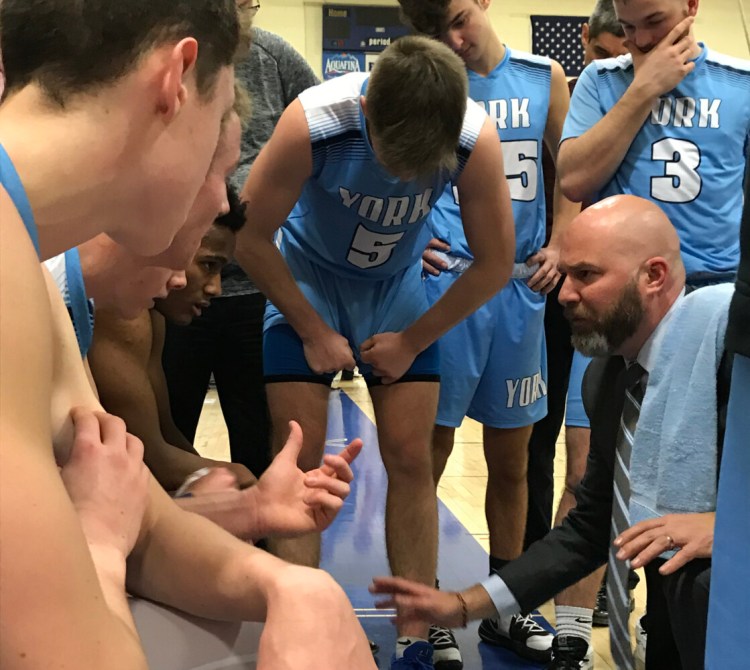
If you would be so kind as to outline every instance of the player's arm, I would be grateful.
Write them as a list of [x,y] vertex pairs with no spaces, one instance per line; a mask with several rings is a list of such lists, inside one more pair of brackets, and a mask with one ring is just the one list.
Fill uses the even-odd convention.
[[157,486],[153,492],[152,521],[147,538],[136,547],[128,562],[128,591],[201,617],[219,620],[265,621],[258,661],[258,670],[308,667],[310,649],[315,649],[317,667],[375,670],[375,665],[363,631],[344,592],[326,572],[287,563],[230,535],[209,520],[179,510]]
[[0,302],[4,311],[0,324],[0,463],[0,667],[40,670],[63,666],[83,670],[135,670],[147,667],[127,606],[124,585],[125,556],[99,556],[95,566],[75,510],[61,480],[52,449],[50,410],[52,398],[53,338],[50,327],[50,305],[36,255],[7,195],[0,187]]
[[144,460],[158,481],[168,490],[176,490],[188,475],[201,468],[222,466],[228,464],[203,458],[196,453],[191,453],[167,443],[161,433],[157,403],[147,371],[151,348],[151,324],[149,315],[145,313],[137,319],[125,320],[105,310],[97,312],[97,322],[93,344],[89,353],[89,360],[100,395],[102,403],[108,412],[120,417],[125,421],[129,431],[143,441],[145,449]]
[[[560,237],[564,229],[580,211],[580,203],[573,202],[564,196],[560,187],[559,178],[556,176],[553,198],[553,226],[549,244],[527,260],[528,265],[540,264],[540,269],[528,280],[528,285],[534,290],[547,293],[554,289],[560,278],[558,267]],[[557,153],[565,119],[570,105],[570,94],[563,69],[557,61],[552,61],[552,72],[548,115],[544,135],[544,142],[554,161],[557,162]]]
[[515,249],[515,235],[510,195],[504,172],[502,150],[495,128],[489,120],[485,120],[474,149],[457,182],[463,227],[474,261],[449,289],[440,300],[404,332],[416,352],[422,351],[457,323],[473,312],[505,285],[511,276]]
[[163,351],[165,338],[165,325],[164,318],[155,310],[149,310],[152,330],[152,344],[147,367],[148,376],[156,400],[161,434],[168,443],[181,449],[193,453],[197,453],[194,447],[175,424],[171,411],[168,388],[161,359]]
[[[149,481],[147,503],[137,539],[127,561],[127,591],[208,619],[266,621],[261,641],[258,670],[297,667],[313,646],[317,649],[322,667],[349,667],[358,670],[375,668],[365,636],[342,589],[324,572],[286,563],[234,537],[207,519],[182,511],[151,476]],[[139,670],[146,668],[133,626],[126,629],[130,636],[123,637],[107,613],[97,582],[83,538],[80,551],[65,553],[82,531],[73,511],[66,525],[60,508],[71,507],[53,461],[49,458],[62,498],[54,496],[54,477],[34,482],[19,480],[17,470],[8,478],[19,491],[14,514],[8,514],[6,480],[8,468],[0,468],[3,500],[1,533],[14,541],[2,544],[2,607],[10,604],[13,617],[2,616],[2,627],[12,620],[14,631],[26,632],[26,648],[38,653],[48,641],[49,653],[33,670],[47,670],[66,657],[71,668]],[[57,320],[66,323],[59,373],[65,382],[63,404],[94,410],[101,409],[88,384],[67,313],[58,294]],[[3,304],[28,303],[33,281],[18,271],[16,284],[6,280],[6,263],[2,263],[2,298],[17,296]],[[51,376],[22,360],[11,383],[24,408],[30,399],[18,391],[16,381],[30,372],[42,372],[40,380]],[[27,337],[37,361],[44,361],[46,349],[37,349],[33,334],[40,329],[31,326],[20,335]],[[11,648],[4,634],[0,654],[16,663],[18,645]],[[121,601],[129,618],[124,588],[116,582],[109,591]],[[4,553],[10,549],[17,571],[9,576]],[[30,524],[38,509],[46,512],[43,526]],[[45,491],[30,507],[29,490]],[[321,621],[320,612],[328,612],[335,625]],[[41,412],[37,426],[50,423]],[[20,583],[6,589],[11,577]],[[0,328],[4,335],[7,322],[1,320]],[[56,636],[48,635],[54,621]],[[13,526],[5,523],[7,517],[16,521]],[[115,575],[121,580],[125,574],[123,569]],[[72,575],[71,580],[63,580],[60,575]],[[60,638],[68,631],[70,640]],[[15,344],[15,338],[2,344]],[[42,631],[39,621],[47,622]],[[100,506],[92,506],[95,515]],[[7,379],[3,370],[2,385]]]
[[312,173],[312,153],[306,117],[300,101],[296,100],[283,113],[272,136],[256,159],[241,196],[247,203],[247,223],[237,234],[235,258],[259,288],[280,311],[305,344],[308,363],[315,373],[320,373],[354,367],[353,357],[346,341],[328,327],[299,289],[282,255],[273,242],[273,238],[300,197],[305,183]]
[[613,177],[657,99],[663,94],[673,89],[696,65],[689,59],[696,43],[691,30],[694,17],[688,17],[682,21],[650,52],[642,53],[632,44],[627,44],[633,56],[635,71],[634,79],[621,98],[606,114],[602,114],[596,90],[596,64],[591,64],[583,73],[574,91],[568,123],[575,129],[586,129],[579,134],[565,132],[566,137],[560,147],[557,168],[561,186],[567,198],[578,202],[589,200]]
[[[160,430],[165,442],[182,450],[195,454],[199,453],[177,427],[172,416],[167,383],[162,363],[162,359],[165,337],[165,318],[155,310],[149,310],[152,338],[151,350],[147,366],[147,376],[156,401]],[[229,479],[233,486],[238,486],[242,488],[255,484],[257,480],[247,467],[241,464],[202,458],[205,463],[204,467],[220,467],[229,470],[234,477],[234,481]]]

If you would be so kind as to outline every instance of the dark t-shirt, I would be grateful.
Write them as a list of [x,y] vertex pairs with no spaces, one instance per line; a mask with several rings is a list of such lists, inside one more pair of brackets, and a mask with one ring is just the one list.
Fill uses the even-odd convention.
[[[281,115],[289,104],[293,102],[301,92],[319,82],[306,61],[292,46],[279,36],[255,27],[252,34],[251,50],[247,58],[236,66],[236,76],[249,90],[252,102],[252,116],[250,124],[243,132],[239,166],[231,178],[232,184],[241,191],[254,160],[271,135]],[[226,297],[257,292],[256,288],[237,264],[233,261],[222,271],[222,295]]]

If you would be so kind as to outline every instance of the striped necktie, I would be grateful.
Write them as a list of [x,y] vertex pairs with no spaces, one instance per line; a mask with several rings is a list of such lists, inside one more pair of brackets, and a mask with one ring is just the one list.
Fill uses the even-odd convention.
[[638,419],[648,377],[648,373],[637,363],[632,363],[625,372],[625,397],[617,440],[617,447],[614,470],[614,489],[612,515],[612,532],[609,555],[607,579],[607,599],[609,614],[609,627],[611,654],[618,670],[632,670],[634,663],[628,624],[630,611],[630,599],[628,587],[629,562],[616,559],[617,548],[612,544],[613,540],[630,526],[629,517],[630,486],[629,479],[629,469],[635,429]]

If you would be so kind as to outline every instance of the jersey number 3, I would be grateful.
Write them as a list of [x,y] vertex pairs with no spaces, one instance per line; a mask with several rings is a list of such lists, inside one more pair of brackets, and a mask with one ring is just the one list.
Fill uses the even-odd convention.
[[667,138],[655,142],[652,146],[652,161],[665,161],[664,176],[651,177],[651,197],[659,201],[673,203],[690,203],[700,195],[702,187],[702,180],[697,170],[701,162],[701,156],[699,148],[690,141],[671,138]]

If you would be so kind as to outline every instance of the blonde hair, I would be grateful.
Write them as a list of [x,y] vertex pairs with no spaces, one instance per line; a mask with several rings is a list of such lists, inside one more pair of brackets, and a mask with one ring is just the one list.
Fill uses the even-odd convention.
[[243,130],[247,129],[250,123],[252,115],[252,98],[250,93],[243,82],[235,78],[234,93],[235,91],[235,99],[233,108],[239,117]]
[[383,52],[373,68],[366,92],[366,114],[370,133],[376,141],[378,159],[390,171],[397,175],[426,176],[437,171],[454,172],[457,165],[457,150],[468,98],[468,82],[464,64],[459,57],[443,44],[425,37],[408,36],[397,40]]

